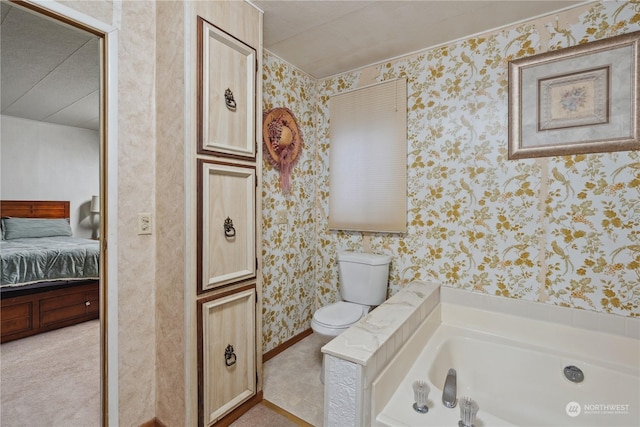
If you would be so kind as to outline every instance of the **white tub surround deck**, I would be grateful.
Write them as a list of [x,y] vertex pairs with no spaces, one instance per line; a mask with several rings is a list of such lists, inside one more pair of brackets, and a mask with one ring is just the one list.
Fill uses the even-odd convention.
[[440,286],[432,283],[412,282],[362,319],[322,348],[325,360],[325,395],[324,426],[346,427],[371,425],[371,386],[373,381],[410,337],[417,328],[440,302]]
[[[449,367],[457,370],[457,397],[469,396],[480,405],[476,427],[520,425],[615,426],[640,425],[640,318],[628,318],[482,294],[414,281],[323,348],[325,360],[325,426],[456,426],[459,419],[459,406],[449,410],[442,405],[442,390]],[[426,380],[431,390],[427,415],[414,412],[412,384],[415,380]],[[584,371],[585,380],[576,385],[563,377],[563,367],[574,364]]]
[[[448,369],[453,367],[457,372],[457,397],[468,396],[475,400],[480,407],[475,426],[640,426],[640,319],[615,316],[484,295],[443,287],[441,291],[441,302],[418,328],[412,338],[398,353],[372,384],[372,424],[378,426],[456,426],[460,415],[459,407],[448,409],[442,403],[442,391]],[[429,412],[421,415],[412,409],[413,395],[412,382],[423,379],[430,386]],[[573,364],[585,372],[582,383],[573,383],[564,377],[563,368]]]

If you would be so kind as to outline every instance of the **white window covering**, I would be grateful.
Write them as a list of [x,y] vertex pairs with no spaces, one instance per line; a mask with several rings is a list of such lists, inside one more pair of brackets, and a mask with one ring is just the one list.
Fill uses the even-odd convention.
[[384,232],[407,232],[407,134],[406,79],[399,79],[370,86],[334,96],[330,100],[330,153],[329,229]]

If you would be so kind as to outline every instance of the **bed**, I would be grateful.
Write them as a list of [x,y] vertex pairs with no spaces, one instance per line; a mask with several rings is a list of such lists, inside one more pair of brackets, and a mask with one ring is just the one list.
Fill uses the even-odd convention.
[[69,226],[70,208],[68,201],[21,201],[1,200],[0,213],[2,217],[2,238],[0,242],[0,262],[2,267],[0,285],[0,317],[1,321],[0,342],[5,342],[99,318],[99,271],[100,241],[73,237]]

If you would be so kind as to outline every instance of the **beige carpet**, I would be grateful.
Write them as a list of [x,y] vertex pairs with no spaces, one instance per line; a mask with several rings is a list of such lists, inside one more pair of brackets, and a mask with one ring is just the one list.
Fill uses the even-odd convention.
[[51,426],[70,427],[100,427],[100,343],[99,319],[69,327],[6,343],[0,345],[0,426],[5,427],[47,427]]

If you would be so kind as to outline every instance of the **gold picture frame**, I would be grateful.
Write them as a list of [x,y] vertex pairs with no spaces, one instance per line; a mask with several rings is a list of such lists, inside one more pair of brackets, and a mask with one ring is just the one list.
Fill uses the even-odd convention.
[[517,159],[590,153],[636,150],[640,149],[640,135],[638,119],[638,108],[640,97],[639,49],[640,31],[510,61],[508,72],[509,104],[508,159]]

